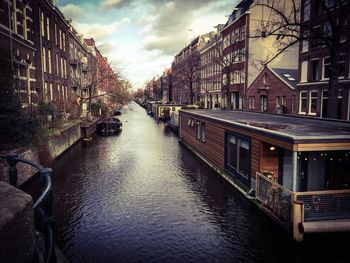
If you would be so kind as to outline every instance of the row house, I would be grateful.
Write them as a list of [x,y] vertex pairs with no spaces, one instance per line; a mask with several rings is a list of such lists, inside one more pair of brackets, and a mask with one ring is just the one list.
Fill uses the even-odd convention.
[[37,72],[37,81],[39,86],[42,87],[41,98],[44,102],[51,102],[56,104],[58,111],[62,112],[66,111],[67,104],[72,96],[71,89],[69,87],[70,72],[69,67],[69,31],[70,27],[64,16],[55,5],[54,1],[40,1],[34,1],[37,5],[34,12],[34,17],[38,17],[39,19],[35,29],[36,34],[35,37],[35,42],[37,46],[37,54],[36,58]]
[[[230,109],[247,109],[247,92],[250,86],[260,73],[267,58],[275,54],[277,50],[276,39],[273,37],[261,37],[257,30],[262,24],[267,23],[267,17],[269,13],[266,7],[254,6],[254,0],[243,0],[235,7],[222,31],[223,45],[222,60],[223,82],[222,91],[225,102],[225,106]],[[298,63],[297,58],[298,52],[297,48],[293,46],[288,49],[280,55],[269,64],[272,68],[296,69]],[[290,3],[286,3],[286,10]]]
[[299,108],[297,114],[327,118],[327,111],[329,80],[331,72],[331,62],[330,51],[322,37],[334,37],[330,23],[338,24],[340,17],[345,16],[346,18],[343,26],[340,26],[344,29],[334,33],[339,35],[336,51],[339,56],[339,62],[340,74],[337,89],[338,94],[337,115],[338,119],[350,120],[350,64],[350,58],[349,32],[350,17],[348,14],[344,14],[344,10],[349,10],[349,1],[325,1],[326,7],[330,12],[329,19],[319,0],[302,0],[302,26],[301,30],[304,34],[311,32],[316,35],[316,39],[305,40],[300,43],[299,50],[299,67],[300,81],[298,84]]
[[26,107],[36,105],[39,100],[40,90],[37,82],[38,78],[38,72],[41,69],[37,67],[36,60],[38,56],[36,52],[38,47],[35,44],[35,35],[37,23],[34,19],[35,3],[32,1],[4,0],[0,0],[0,41],[1,59],[7,59],[11,65],[13,70],[14,78],[13,84],[18,95],[22,107]]
[[70,26],[69,35],[69,58],[71,82],[72,91],[75,97],[72,102],[79,105],[81,108],[81,112],[82,116],[86,116],[88,109],[88,88],[96,78],[95,68],[96,66],[96,60],[94,50],[90,48],[84,39],[82,35],[77,32],[74,27]]
[[272,68],[267,65],[253,82],[247,91],[247,100],[248,98],[247,109],[250,111],[254,111],[284,114],[297,114],[296,104],[297,106],[297,93],[298,73],[298,69],[294,69]]
[[223,25],[217,25],[217,32],[210,32],[210,39],[205,44],[200,51],[200,61],[201,65],[200,70],[200,85],[201,103],[204,108],[209,109],[217,108],[221,108],[222,104],[222,64],[220,63],[222,51],[222,36],[220,32]]
[[210,34],[204,34],[196,38],[176,55],[174,59],[172,64],[173,84],[173,99],[176,103],[183,104],[190,104],[200,101],[200,55],[199,51],[203,46],[210,38]]
[[162,101],[165,102],[171,102],[173,101],[172,92],[172,72],[171,68],[165,70],[162,76]]

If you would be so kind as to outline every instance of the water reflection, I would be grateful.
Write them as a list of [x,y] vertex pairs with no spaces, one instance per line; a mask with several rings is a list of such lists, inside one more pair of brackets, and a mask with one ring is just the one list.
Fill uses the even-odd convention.
[[307,262],[347,262],[347,244],[350,240],[348,234],[341,237],[329,235],[311,240],[302,248],[295,245],[285,233],[207,167],[189,152],[178,144],[176,135],[164,128],[164,124],[147,116],[145,111],[136,105],[131,105],[120,117],[123,122],[123,132],[115,137],[96,137],[91,145],[77,144],[55,164],[54,195],[55,200],[56,236],[60,245],[71,262]]

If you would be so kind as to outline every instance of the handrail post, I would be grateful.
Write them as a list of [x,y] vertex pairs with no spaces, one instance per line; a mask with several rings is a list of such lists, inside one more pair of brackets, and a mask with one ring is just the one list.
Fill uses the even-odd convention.
[[293,236],[294,240],[300,242],[304,240],[303,221],[304,223],[304,204],[303,202],[298,200],[294,200],[293,203],[293,214],[292,212],[293,218]]
[[14,153],[9,153],[11,154],[7,154],[6,158],[7,162],[10,167],[9,168],[9,182],[12,186],[17,187],[17,170],[16,166],[18,162],[17,157],[18,159],[18,154]]
[[[46,225],[45,232],[45,262],[52,262],[50,261],[56,262],[56,256],[55,251],[53,245],[53,224],[54,220],[53,216],[52,205],[53,198],[52,194],[52,190],[51,185],[48,193],[47,196],[39,206],[40,208],[38,209],[42,209],[43,213],[43,224]],[[44,169],[40,171],[41,181],[42,181],[42,185],[44,188],[47,184],[49,179],[51,181],[52,174],[53,172],[51,168],[44,168]]]

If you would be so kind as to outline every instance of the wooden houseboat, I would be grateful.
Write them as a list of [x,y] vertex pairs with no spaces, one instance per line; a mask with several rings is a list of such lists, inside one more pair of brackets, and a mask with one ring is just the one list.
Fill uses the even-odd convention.
[[190,110],[180,110],[180,137],[185,145],[270,216],[293,235],[294,240],[302,241],[305,233],[350,231],[350,123],[340,121],[252,112],[232,111]]
[[167,122],[167,125],[176,132],[178,132],[179,126],[179,112],[173,112],[170,114],[170,118]]
[[174,104],[153,104],[153,110],[152,110],[156,119],[164,120],[168,120],[173,112],[175,112],[177,113],[181,108],[185,106],[186,105]]

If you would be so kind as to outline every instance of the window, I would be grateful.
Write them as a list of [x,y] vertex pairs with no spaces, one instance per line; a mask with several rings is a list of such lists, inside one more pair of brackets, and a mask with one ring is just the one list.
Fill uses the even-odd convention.
[[304,1],[303,0],[304,5],[303,14],[303,20],[304,22],[309,20],[310,18],[310,1],[308,0]]
[[327,110],[328,108],[327,109],[328,104],[327,106],[328,100],[328,90],[324,90],[322,91],[321,106],[321,117],[323,118],[327,118]]
[[301,75],[300,82],[307,82],[307,75],[308,65],[308,61],[303,61],[301,64]]
[[55,22],[54,27],[55,41],[56,46],[58,44],[57,37],[57,25]]
[[50,42],[50,19],[51,18],[47,17],[47,21],[46,25],[47,29],[47,38]]
[[342,96],[343,94],[341,89],[339,89],[338,92],[338,98],[337,113],[337,118],[340,119],[341,119],[342,113]]
[[63,31],[62,35],[63,39],[63,49],[65,52],[66,48],[66,45],[65,34]]
[[278,108],[281,104],[280,100],[280,96],[277,96],[276,99],[276,108]]
[[59,48],[62,49],[62,32],[60,28],[59,31]]
[[330,75],[330,59],[331,58],[327,57],[323,59],[323,70],[322,79],[328,79]]
[[302,52],[307,52],[309,49],[309,41],[307,40],[303,40],[302,43]]
[[254,96],[250,96],[249,99],[249,109],[255,109],[255,97]]
[[326,22],[324,25],[324,36],[327,37],[332,37],[332,29],[330,23],[331,22]]
[[50,83],[50,101],[53,101],[53,85],[54,84]]
[[57,52],[56,55],[56,74],[59,75],[59,57]]
[[202,142],[205,142],[206,140],[206,127],[204,122],[197,121],[196,124],[196,138]]
[[242,179],[246,183],[248,182],[250,175],[250,141],[248,140],[232,134],[226,134],[226,156],[225,165],[227,170],[237,175],[237,179]]
[[42,62],[43,72],[46,72],[46,68],[47,70],[46,65],[46,49],[44,46],[42,49],[42,60],[43,64]]
[[299,113],[301,113],[306,114],[307,108],[307,103],[308,95],[306,91],[302,91],[301,93],[300,91],[300,98],[299,109]]
[[318,81],[319,79],[319,60],[312,60],[311,63],[311,81]]
[[309,114],[312,115],[316,115],[317,109],[318,94],[317,91],[310,91],[309,104]]
[[45,35],[45,31],[44,18],[44,14],[45,13],[41,12],[41,31],[43,38]]
[[23,10],[23,36],[25,40],[28,40],[28,26],[27,19],[28,21],[27,12],[27,5],[24,5]]
[[45,82],[44,87],[44,98],[45,102],[48,102],[48,84],[49,83]]
[[345,78],[345,61],[346,59],[344,54],[341,54],[339,57],[339,63],[338,61],[339,69],[339,77],[343,78],[344,76]]
[[260,98],[260,111],[263,112],[267,112],[268,108],[268,99],[266,95],[261,95]]
[[286,98],[287,97],[283,96],[281,98],[281,105],[286,106]]
[[48,71],[51,75],[52,71],[52,66],[51,55],[51,51],[52,50],[48,49]]

